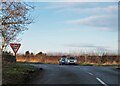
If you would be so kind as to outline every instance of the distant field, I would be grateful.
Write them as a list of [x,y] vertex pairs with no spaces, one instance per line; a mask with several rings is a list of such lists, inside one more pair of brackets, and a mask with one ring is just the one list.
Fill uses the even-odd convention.
[[[95,65],[116,65],[120,64],[120,59],[119,61],[120,57],[120,56],[101,56],[103,57],[97,56],[86,56],[88,57],[84,56],[77,56],[78,64],[84,65],[88,64]],[[59,62],[59,60],[61,56],[54,56],[40,55],[36,56],[32,55],[31,57],[31,55],[27,56],[23,55],[18,55],[17,58],[17,62],[30,62],[39,63],[43,63],[58,64]]]

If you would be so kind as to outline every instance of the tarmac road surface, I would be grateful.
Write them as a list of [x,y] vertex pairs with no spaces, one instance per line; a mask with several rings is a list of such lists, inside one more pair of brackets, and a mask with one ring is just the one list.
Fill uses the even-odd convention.
[[27,84],[80,84],[93,85],[93,84],[97,86],[99,85],[100,86],[120,86],[119,79],[119,74],[120,70],[116,69],[115,67],[109,66],[88,66],[72,65],[59,65],[43,64],[30,64],[40,68],[43,68],[44,69],[42,73],[37,75],[38,76],[32,79],[34,80],[32,80]]

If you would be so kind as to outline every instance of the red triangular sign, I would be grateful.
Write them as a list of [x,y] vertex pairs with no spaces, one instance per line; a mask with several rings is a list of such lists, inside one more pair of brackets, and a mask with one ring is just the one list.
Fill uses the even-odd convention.
[[10,43],[10,45],[15,54],[16,54],[21,45],[21,44],[14,43]]

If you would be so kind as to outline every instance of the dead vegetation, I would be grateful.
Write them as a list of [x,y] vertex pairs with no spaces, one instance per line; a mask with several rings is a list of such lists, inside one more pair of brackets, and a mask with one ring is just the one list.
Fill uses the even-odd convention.
[[[120,64],[120,60],[119,62],[120,58],[120,56],[115,55],[111,55],[97,56],[88,56],[83,55],[79,56],[76,56],[78,61],[78,64],[96,64],[100,65],[98,64],[107,65],[116,65]],[[61,56],[51,56],[42,54],[40,55],[17,55],[17,62],[28,62],[43,63],[58,64],[59,62],[59,60]]]

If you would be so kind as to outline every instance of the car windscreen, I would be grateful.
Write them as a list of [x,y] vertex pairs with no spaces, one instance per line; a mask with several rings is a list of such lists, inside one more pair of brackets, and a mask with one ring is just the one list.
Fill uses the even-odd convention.
[[61,58],[61,60],[65,60],[65,58]]

